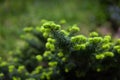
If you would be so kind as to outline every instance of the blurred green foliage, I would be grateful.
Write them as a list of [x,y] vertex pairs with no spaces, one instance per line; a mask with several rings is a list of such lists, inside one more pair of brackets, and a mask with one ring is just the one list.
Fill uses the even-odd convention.
[[[28,26],[28,27],[33,26],[39,25],[40,21],[41,20],[43,19],[52,20],[56,22],[58,22],[61,20],[66,20],[68,23],[65,25],[72,25],[75,23],[79,25],[83,30],[81,31],[85,34],[89,33],[87,32],[94,29],[96,25],[96,23],[104,23],[105,19],[106,16],[101,11],[99,0],[0,0],[0,53],[7,53],[10,50],[14,49],[15,46],[22,46],[20,45],[24,43],[19,39],[19,36],[22,32],[22,28]],[[5,56],[7,55],[5,54],[4,54]],[[1,57],[1,54],[0,55]]]
[[[104,24],[107,18],[106,14],[105,14],[103,9],[100,3],[101,0],[0,0],[0,58],[3,57],[1,61],[2,62],[1,65],[2,65],[0,69],[6,72],[11,72],[14,68],[16,65],[18,70],[17,71],[21,73],[19,74],[18,75],[25,77],[23,76],[28,74],[27,73],[22,75],[21,72],[21,68],[22,69],[24,74],[24,70],[26,66],[29,72],[34,71],[33,68],[34,70],[38,64],[39,66],[39,63],[35,60],[41,61],[42,59],[41,55],[36,55],[40,52],[41,53],[45,52],[45,48],[48,48],[52,51],[54,50],[54,45],[48,44],[45,42],[44,41],[46,40],[41,41],[41,43],[44,42],[43,44],[46,44],[46,47],[44,45],[40,51],[40,48],[38,53],[36,50],[37,47],[38,49],[40,45],[38,44],[33,42],[33,40],[27,40],[27,39],[32,38],[33,38],[37,41],[36,42],[38,41],[34,36],[30,37],[28,33],[28,36],[26,40],[29,44],[33,46],[31,47],[23,45],[25,44],[19,37],[21,33],[23,33],[22,29],[27,26],[29,30],[30,29],[31,31],[31,25],[34,29],[34,27],[38,28],[37,27],[36,25],[40,26],[40,22],[41,20],[45,21],[42,19],[52,20],[61,24],[62,24],[63,27],[65,29],[66,29],[66,25],[69,27],[72,27],[68,25],[72,25],[75,27],[77,26],[73,24],[78,24],[81,28],[82,29],[81,32],[85,33],[83,34],[88,34],[89,31],[94,29],[97,23],[100,24],[98,23]],[[112,53],[107,54],[109,53],[101,54],[99,55],[94,56],[99,60],[104,59],[104,55],[111,56],[109,57],[113,57]],[[18,54],[21,53],[19,49],[16,49],[16,47],[18,48],[23,47],[23,46],[27,48],[21,50],[27,54]],[[84,45],[78,45],[73,48],[77,49],[81,48],[84,49]],[[97,67],[95,68],[98,72],[101,71],[97,63],[96,66],[91,66],[93,67]],[[12,54],[14,54],[9,50],[17,50],[17,52],[15,54],[14,59]],[[76,40],[77,38],[82,37],[80,36],[75,36],[77,37],[72,37],[72,41]],[[94,40],[95,41],[99,41],[98,38],[91,38],[90,41]],[[49,63],[50,66],[56,65],[56,62],[52,62],[54,63]],[[64,53],[60,53],[56,56],[62,57]],[[60,32],[67,35],[68,33],[63,30]],[[101,48],[108,48],[109,46],[110,45],[105,45]],[[40,37],[40,41],[41,39],[41,37],[35,33],[33,35],[37,36],[35,37]],[[50,54],[48,52],[44,54],[44,57]],[[70,71],[66,68],[65,69],[65,73]],[[4,74],[2,73],[0,73],[0,77],[2,76],[3,78]],[[13,78],[14,80],[19,79],[13,76]],[[74,30],[78,30],[78,28],[73,28],[73,31]],[[43,36],[47,36],[46,32],[45,34],[44,32]],[[60,47],[65,47],[65,46],[60,44]],[[65,58],[61,59],[61,60],[65,61]],[[11,75],[15,75],[14,74],[16,75],[16,71],[15,73]],[[96,37],[96,33],[92,33],[95,35]],[[9,60],[8,61],[7,63],[5,60]],[[14,61],[13,62],[9,61],[10,60]],[[37,62],[35,63],[33,65],[33,62]],[[117,67],[118,69],[118,66],[115,66],[115,68]],[[84,73],[80,73],[83,75],[84,75]],[[70,30],[67,31],[72,31],[72,29]],[[63,24],[61,23],[65,23],[67,24]],[[81,36],[83,37],[83,40],[85,37]],[[66,40],[66,44],[68,43]],[[119,60],[118,56],[117,59]],[[54,41],[55,40],[51,41],[54,42]],[[120,50],[117,51],[120,52]],[[35,54],[32,53],[36,52],[35,53]],[[85,61],[84,58],[83,61]],[[6,74],[7,76],[9,75],[7,74]],[[50,41],[52,40],[47,40]],[[91,47],[90,50],[91,52]],[[77,53],[79,52],[74,52]],[[112,60],[108,61],[109,62]],[[17,63],[12,63],[15,62]],[[50,49],[49,47],[50,45]]]
[[120,58],[120,39],[116,40],[114,43],[111,37],[112,36],[107,35],[103,37],[102,37],[96,32],[91,32],[87,37],[81,34],[77,34],[80,30],[78,26],[76,25],[71,26],[71,27],[66,30],[63,28],[66,26],[62,26],[59,24],[57,24],[52,21],[42,20],[42,24],[40,24],[35,27],[27,27],[23,29],[24,33],[25,34],[21,35],[22,39],[25,41],[25,45],[19,49],[20,48],[16,48],[16,51],[12,51],[7,54],[11,55],[12,56],[8,58],[8,61],[5,61],[1,56],[0,59],[0,80],[56,80],[57,77],[57,80],[120,80],[120,62],[119,64]]

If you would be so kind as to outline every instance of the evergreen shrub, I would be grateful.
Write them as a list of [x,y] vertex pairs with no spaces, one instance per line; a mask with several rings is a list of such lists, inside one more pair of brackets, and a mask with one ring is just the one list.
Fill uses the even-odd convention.
[[120,39],[119,39],[115,41],[112,40],[111,36],[107,35],[102,37],[96,32],[91,32],[88,37],[85,36],[81,34],[78,34],[80,29],[75,25],[74,25],[66,30],[62,29],[61,25],[57,24],[52,21],[43,21],[42,24],[34,28],[35,27],[30,27],[24,28],[24,30],[25,34],[21,36],[26,42],[25,46],[22,48],[15,51],[11,53],[12,57],[12,59],[8,61],[3,60],[1,56],[0,59],[0,80],[120,80]]

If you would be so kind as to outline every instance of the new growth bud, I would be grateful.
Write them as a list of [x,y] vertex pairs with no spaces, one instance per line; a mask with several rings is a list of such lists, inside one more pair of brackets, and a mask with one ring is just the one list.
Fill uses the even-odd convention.
[[69,30],[69,31],[73,33],[76,32],[80,31],[80,29],[76,24],[72,26]]
[[38,61],[42,61],[43,57],[41,55],[37,55],[36,58]]
[[97,57],[95,58],[99,60],[100,59],[104,59],[105,55],[103,54],[98,54],[94,57]]
[[80,43],[78,42],[84,42],[88,39],[86,37],[82,35],[78,35],[78,36],[71,37],[71,42],[75,43],[74,42]]
[[110,57],[114,57],[114,53],[112,52],[105,52],[104,55]]
[[51,61],[53,62],[49,62],[48,65],[52,67],[55,67],[58,63],[55,61]]
[[98,37],[98,33],[96,32],[91,32],[90,35],[90,37]]

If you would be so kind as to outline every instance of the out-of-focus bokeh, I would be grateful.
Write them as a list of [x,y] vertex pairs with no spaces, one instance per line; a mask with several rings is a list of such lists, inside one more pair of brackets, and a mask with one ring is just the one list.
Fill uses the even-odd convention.
[[116,38],[116,37],[120,37],[120,27],[119,29],[120,23],[120,0],[0,0],[0,56],[6,55],[8,51],[13,50],[17,47],[15,46],[21,46],[23,43],[19,37],[22,32],[23,27],[32,26],[34,27],[35,26],[39,24],[42,19],[51,20],[58,22],[66,20],[64,21],[68,22],[66,23],[69,27],[69,25],[78,24],[78,25],[81,29],[81,32],[86,35],[91,31],[93,31],[93,30],[98,32],[102,35],[109,34]]

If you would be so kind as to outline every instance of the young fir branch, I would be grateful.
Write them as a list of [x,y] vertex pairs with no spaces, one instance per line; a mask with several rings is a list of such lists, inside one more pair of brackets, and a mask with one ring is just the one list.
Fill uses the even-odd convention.
[[19,54],[16,53],[13,58],[11,62],[4,61],[0,56],[0,79],[3,80],[57,80],[55,79],[62,80],[112,80],[119,80],[120,78],[120,67],[119,69],[120,63],[120,39],[116,40],[116,42],[113,42],[110,36],[107,35],[103,37],[99,36],[99,34],[95,32],[90,33],[88,38],[85,36],[81,34],[77,35],[74,33],[79,32],[79,28],[75,25],[74,25],[70,28],[67,30],[62,30],[60,25],[53,23],[55,22],[49,21],[44,21],[42,25],[41,26],[37,26],[35,29],[31,27],[27,28],[23,30],[31,35],[25,36],[23,37],[28,40],[26,42],[30,45],[24,46],[25,47],[21,50],[20,50]]

